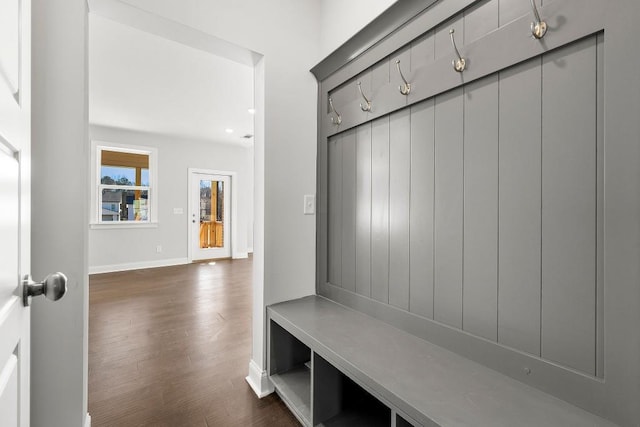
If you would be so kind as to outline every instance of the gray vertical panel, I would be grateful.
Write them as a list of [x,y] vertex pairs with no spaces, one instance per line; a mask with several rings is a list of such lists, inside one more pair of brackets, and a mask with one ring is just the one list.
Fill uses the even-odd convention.
[[498,28],[498,13],[499,0],[489,0],[472,7],[464,12],[464,43],[468,44],[482,37],[497,28]]
[[462,89],[457,89],[435,98],[435,236],[434,319],[456,327],[462,328],[462,293],[463,219],[463,100]]
[[597,37],[597,98],[596,102],[597,112],[597,170],[596,174],[597,182],[597,234],[596,239],[597,261],[596,267],[597,275],[597,291],[596,300],[597,304],[596,325],[596,375],[600,377],[604,377],[604,35],[600,33]]
[[371,217],[372,211],[371,192],[372,190],[371,185],[372,181],[371,174],[371,124],[367,123],[357,128],[356,137],[356,225],[356,292],[361,295],[371,297]]
[[454,18],[443,24],[438,27],[435,33],[435,37],[434,46],[436,59],[447,56],[451,56],[452,60],[455,56],[455,54],[451,43],[449,31],[453,28],[455,32],[454,36],[458,47],[461,51],[461,53],[464,57],[464,49],[462,48],[464,44],[464,20],[462,15],[458,17]]
[[411,62],[412,58],[411,45],[409,45],[399,50],[390,56],[389,64],[390,68],[390,81],[400,84],[401,79],[397,70],[396,61],[400,59],[402,68],[406,78],[408,72],[413,68]]
[[328,279],[330,283],[340,286],[342,279],[342,242],[341,238],[342,230],[342,136],[331,137],[328,143],[328,159],[329,163],[328,168],[329,173],[328,180],[328,230],[329,234],[328,251]]
[[435,39],[434,32],[430,31],[424,36],[411,44],[411,69],[412,73],[419,68],[431,63],[434,61],[434,43]]
[[[533,22],[533,16],[531,6],[529,1],[499,0],[499,25],[502,26],[526,14],[530,14]],[[529,28],[524,28],[523,32],[529,31]],[[540,5],[539,0],[536,0],[539,7]]]
[[342,287],[355,292],[355,250],[356,216],[356,139],[355,128],[344,133],[342,137],[342,228],[341,236],[342,240],[342,246],[341,250],[342,256]]
[[381,302],[388,303],[389,285],[389,116],[373,121],[372,126],[372,201],[371,228],[371,297]]
[[542,160],[542,356],[590,374],[595,374],[595,349],[596,281],[595,272],[596,250],[596,84],[596,38],[592,37],[546,55],[543,59]]
[[318,125],[317,173],[316,208],[316,291],[318,294],[320,285],[328,282],[328,255],[329,251],[328,246],[328,168],[328,149],[329,143],[321,125],[323,123],[325,107],[329,99],[325,96],[324,84],[319,84],[318,113]]
[[497,340],[497,291],[498,250],[497,246],[498,222],[498,76],[494,75],[468,85],[464,89],[464,259],[463,273],[464,283],[463,306],[463,329],[471,333],[492,340]]
[[540,355],[541,231],[541,59],[537,58],[500,73],[499,128],[499,261],[498,342],[535,355]]
[[434,98],[421,103],[411,108],[411,169],[410,224],[410,312],[433,319],[433,273],[434,237],[433,233],[434,195]]
[[[392,106],[400,107],[406,103],[406,97],[402,96],[394,90],[389,84],[391,77],[389,64],[391,64],[388,57],[372,67],[371,76],[372,74],[372,89],[370,98],[371,100],[371,109],[367,115],[368,119],[379,118],[391,111]],[[394,67],[393,79],[397,79],[397,73]]]
[[312,386],[313,411],[312,415],[313,419],[312,425],[317,425],[325,422],[341,412],[342,408],[343,394],[343,390],[342,386],[343,376],[341,372],[323,358],[314,352],[312,353],[313,365],[312,373],[313,377]]
[[[358,99],[359,93],[357,90],[356,84],[357,78],[352,78],[335,89],[329,94],[332,99],[335,108],[342,114],[338,107],[343,106],[352,102]],[[326,111],[329,113],[329,110]]]
[[410,133],[410,109],[406,108],[391,115],[390,120],[390,158],[389,229],[389,303],[405,310],[409,310],[409,230],[410,182],[411,150]]
[[376,64],[371,68],[371,90],[375,93],[382,87],[389,83],[390,76],[389,59],[385,58]]

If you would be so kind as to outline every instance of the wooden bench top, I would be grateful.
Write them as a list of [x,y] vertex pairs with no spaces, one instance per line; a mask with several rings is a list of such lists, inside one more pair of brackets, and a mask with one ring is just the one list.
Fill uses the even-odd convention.
[[559,399],[385,323],[319,296],[311,296],[269,306],[269,316],[302,342],[386,403],[394,406],[425,426],[580,426],[615,426],[610,422]]

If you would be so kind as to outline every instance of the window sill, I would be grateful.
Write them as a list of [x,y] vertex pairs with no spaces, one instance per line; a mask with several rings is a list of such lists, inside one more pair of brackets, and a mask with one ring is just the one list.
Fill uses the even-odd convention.
[[158,228],[158,222],[114,222],[112,223],[90,223],[90,229],[126,229],[149,228]]

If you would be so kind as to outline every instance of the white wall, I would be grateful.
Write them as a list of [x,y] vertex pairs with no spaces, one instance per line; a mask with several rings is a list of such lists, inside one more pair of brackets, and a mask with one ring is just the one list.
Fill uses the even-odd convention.
[[[265,365],[265,305],[315,293],[315,216],[303,216],[303,195],[316,193],[317,83],[309,70],[322,59],[324,52],[332,51],[343,41],[359,30],[364,23],[342,12],[334,12],[342,22],[325,30],[320,16],[331,13],[323,0],[280,0],[276,2],[253,0],[234,2],[219,0],[188,0],[180,2],[169,0],[123,0],[128,4],[153,12],[264,55],[256,70],[256,106],[258,110],[255,126],[255,199],[254,266],[253,363],[261,370]],[[359,1],[367,20],[373,18],[371,14],[376,12],[367,1]],[[340,26],[339,37],[329,36]],[[327,39],[325,48],[321,49],[322,39]],[[378,11],[385,8],[378,5]]]
[[[253,106],[253,65],[241,64],[199,49],[90,13],[89,18],[89,118],[91,124],[170,135],[178,135],[192,139],[206,139],[218,142],[238,143],[243,135],[253,133],[253,117],[247,110]],[[234,129],[234,134],[225,133],[226,128]],[[162,25],[167,21],[156,18]]]
[[[89,233],[89,273],[187,263],[188,259],[188,168],[195,168],[235,172],[238,201],[233,235],[232,256],[238,258],[245,257],[252,242],[248,233],[252,233],[253,203],[252,141],[240,137],[253,133],[253,116],[248,111],[254,104],[254,67],[214,55],[210,52],[177,42],[168,37],[150,33],[114,20],[127,18],[126,12],[136,12],[142,18],[169,32],[170,23],[156,16],[125,9],[111,19],[93,13],[89,14],[89,117],[92,139],[112,143],[158,147],[158,226],[154,228],[104,229],[92,228]],[[183,214],[173,215],[173,208],[183,208]],[[226,127],[234,130],[233,134],[225,133]],[[156,247],[161,245],[162,251],[158,253]],[[102,1],[104,7],[113,6]]]
[[[251,147],[224,143],[218,144],[207,141],[182,139],[163,135],[117,129],[92,125],[90,129],[90,139],[99,141],[157,148],[158,164],[158,226],[153,228],[113,229],[89,229],[89,272],[101,272],[187,262],[189,229],[188,206],[188,168],[235,172],[238,201],[236,222],[237,232],[234,241],[233,253],[235,257],[246,257],[249,242],[247,234],[252,217],[253,205],[252,192],[253,184]],[[183,208],[183,214],[173,214],[173,208]],[[158,245],[162,246],[162,253],[155,252]]]
[[50,272],[63,271],[69,278],[67,294],[61,300],[54,303],[43,298],[35,298],[32,305],[31,390],[31,427],[83,427],[87,409],[87,330],[88,286],[87,263],[88,168],[89,164],[87,117],[87,7],[85,1],[53,0],[33,0],[32,62],[32,276],[41,280]]
[[323,58],[328,55],[340,46],[356,33],[398,0],[352,0],[348,1],[340,0],[320,0],[321,10],[320,18],[321,22],[320,43],[320,53]]
[[[256,105],[257,109],[255,135],[255,197],[254,270],[258,273],[254,285],[255,311],[253,316],[254,324],[253,360],[260,368],[264,367],[264,304],[312,294],[315,288],[315,216],[303,216],[303,194],[315,194],[316,124],[316,109],[317,87],[314,77],[309,71],[319,59],[319,3],[315,0],[282,0],[274,3],[255,0],[240,2],[197,0],[178,2],[167,0],[126,0],[130,4],[175,20],[264,55],[256,70]],[[264,72],[264,87],[260,87],[260,71]],[[264,230],[259,221],[264,214]],[[264,90],[264,103],[260,94]]]

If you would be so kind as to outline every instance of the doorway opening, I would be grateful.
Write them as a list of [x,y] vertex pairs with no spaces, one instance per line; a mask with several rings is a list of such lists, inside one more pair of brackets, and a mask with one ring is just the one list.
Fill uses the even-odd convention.
[[[99,300],[98,279],[104,279],[105,293],[122,292],[117,309],[97,319],[96,305],[90,305],[89,360],[89,401],[100,423],[99,410],[140,390],[122,387],[108,372],[112,369],[122,372],[131,388],[139,384],[139,376],[156,373],[160,381],[180,361],[170,360],[175,348],[165,344],[172,334],[185,336],[186,347],[211,350],[211,342],[219,338],[219,328],[232,332],[235,340],[251,346],[217,349],[233,357],[235,365],[224,367],[238,378],[246,374],[248,361],[255,359],[260,367],[264,366],[263,338],[251,339],[251,331],[262,331],[263,309],[264,243],[264,62],[259,55],[223,42],[225,57],[215,53],[220,40],[189,28],[197,43],[191,45],[188,38],[173,37],[185,29],[182,25],[121,2],[96,2],[90,17],[90,137],[97,140],[156,147],[158,151],[158,210],[158,222],[149,226],[115,230],[93,228],[89,230],[89,273],[107,273],[111,276],[92,276],[92,304]],[[190,298],[194,304],[185,315],[198,322],[210,335],[176,326],[175,320],[163,327],[151,321],[153,332],[164,339],[148,348],[153,354],[141,354],[135,365],[117,366],[126,363],[109,344],[99,353],[96,338],[100,334],[115,342],[122,342],[118,332],[148,341],[149,327],[145,327],[143,320],[172,317],[169,307],[164,305],[152,312],[143,298],[128,298],[126,293],[136,291],[127,277],[134,277],[135,284],[150,283],[149,294],[157,296],[172,287],[181,295],[189,285],[211,298]],[[193,373],[180,379],[184,388],[214,394],[218,391],[202,373],[216,365],[211,357],[193,352],[182,365],[194,367]],[[238,302],[244,307],[242,328],[226,322],[238,312],[235,308],[223,313],[219,305],[228,300],[224,285],[234,294],[240,289],[239,280],[250,286],[249,301]],[[216,177],[206,177],[204,186],[191,180],[194,173],[226,176],[226,180]],[[109,381],[103,396],[93,385],[100,374]],[[156,267],[159,277],[173,277],[163,285],[152,276]],[[155,408],[167,408],[167,404],[160,398],[160,402],[144,402]],[[212,258],[234,258],[213,263],[203,261]],[[128,307],[132,310],[129,324],[125,320]],[[128,65],[124,76],[119,72],[123,63]],[[200,210],[201,192],[204,197],[204,213]],[[152,410],[138,415],[145,421]],[[228,100],[226,87],[235,87]],[[163,301],[173,300],[174,296],[165,294]],[[254,402],[253,393],[242,398]],[[113,3],[117,8],[97,7]],[[253,141],[241,136],[255,134]],[[185,347],[178,345],[183,356]],[[120,323],[127,327],[118,331]]]

